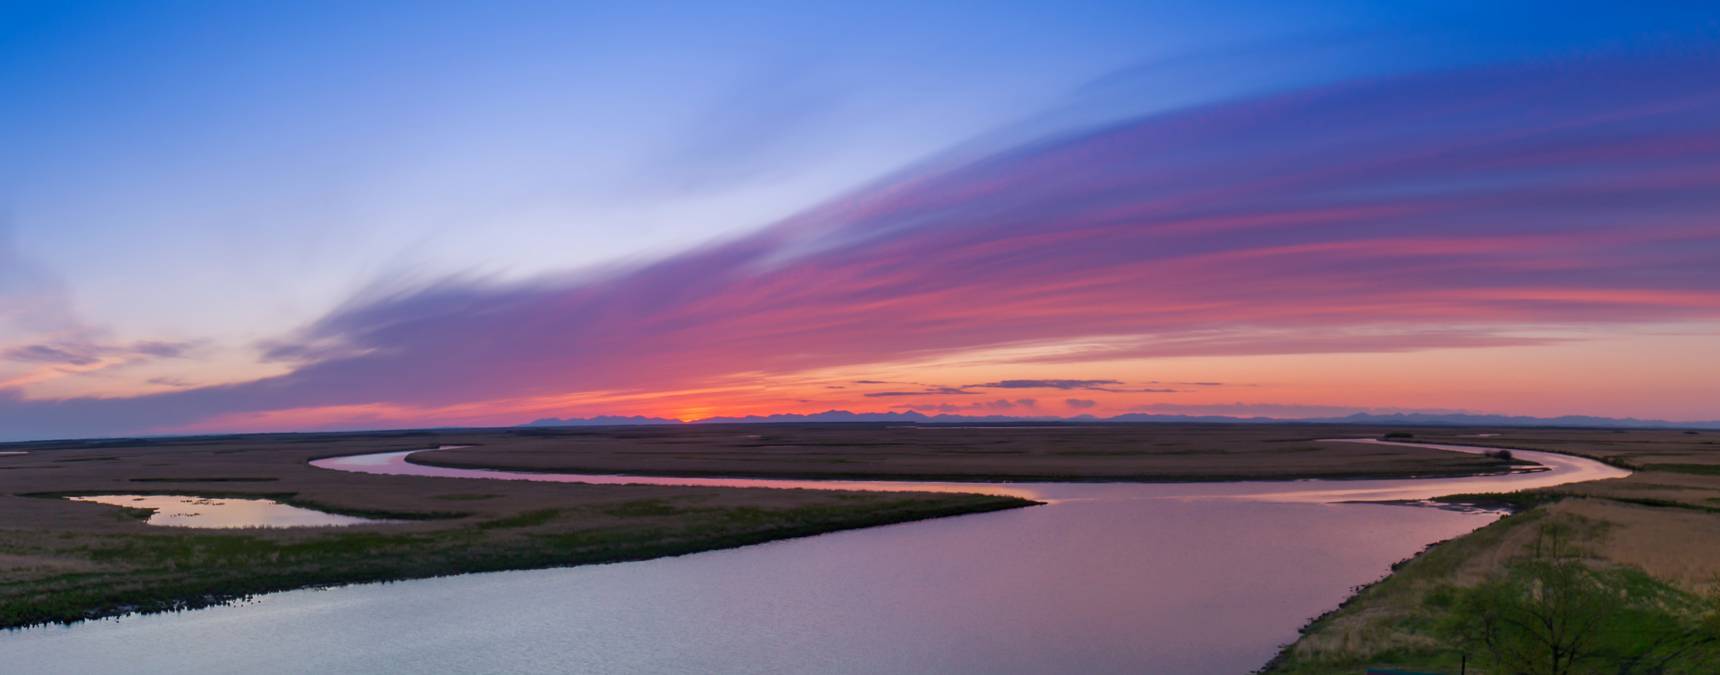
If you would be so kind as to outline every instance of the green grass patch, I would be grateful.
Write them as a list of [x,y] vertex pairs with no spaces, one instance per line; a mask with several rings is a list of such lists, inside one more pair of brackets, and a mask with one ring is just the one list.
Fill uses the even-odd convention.
[[540,509],[500,518],[483,521],[476,526],[485,530],[534,527],[544,525],[554,520],[562,512],[558,509]]
[[1571,496],[1562,492],[1547,490],[1521,490],[1507,493],[1462,493],[1435,497],[1432,501],[1443,503],[1475,506],[1483,508],[1503,508],[1514,512],[1525,511],[1535,507],[1559,501]]
[[38,531],[0,538],[0,553],[73,562],[76,572],[48,573],[0,584],[0,628],[86,619],[136,611],[153,612],[201,607],[262,593],[298,588],[429,577],[451,574],[644,559],[911,520],[1020,507],[1033,501],[977,495],[952,495],[941,497],[905,497],[782,508],[736,507],[680,507],[657,500],[636,500],[617,507],[624,513],[667,515],[638,523],[591,527],[582,519],[564,518],[560,509],[541,509],[478,522],[451,523],[432,529],[166,531],[129,534]]
[[[1305,628],[1303,639],[1285,649],[1262,671],[1273,675],[1343,673],[1392,668],[1416,672],[1455,673],[1466,664],[1470,673],[1708,673],[1720,668],[1720,599],[1693,595],[1634,568],[1595,559],[1584,547],[1606,535],[1605,523],[1536,509],[1504,519],[1471,534],[1430,548]],[[1488,570],[1481,581],[1456,582],[1468,562],[1497,550],[1506,535],[1533,527],[1534,539],[1523,552]]]

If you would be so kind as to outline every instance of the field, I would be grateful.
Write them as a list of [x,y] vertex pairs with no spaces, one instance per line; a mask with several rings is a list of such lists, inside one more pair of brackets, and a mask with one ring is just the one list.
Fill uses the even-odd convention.
[[[599,486],[362,475],[310,468],[305,462],[321,456],[429,447],[446,442],[485,442],[496,434],[394,433],[386,434],[298,435],[10,445],[4,450],[29,454],[0,456],[0,627],[68,621],[127,612],[195,607],[262,592],[321,585],[414,578],[475,571],[530,568],[647,558],[888,523],[1031,505],[1020,499],[958,494],[901,493],[889,494],[791,490],[744,490],[638,486]],[[136,510],[65,500],[57,496],[94,493],[165,494],[266,497],[332,512],[399,519],[405,522],[338,528],[196,530],[145,525]]]
[[1385,446],[1317,442],[1322,438],[1379,436],[1390,429],[1317,425],[1194,425],[927,426],[869,425],[705,425],[686,427],[561,428],[514,430],[505,441],[413,455],[412,462],[439,466],[505,468],[518,470],[652,475],[873,479],[1107,481],[1201,481],[1267,479],[1401,477],[1487,473],[1509,468],[1504,462],[1484,456]]
[[[29,443],[0,446],[0,465],[0,627],[69,621],[120,613],[194,607],[264,592],[302,587],[648,558],[902,521],[1027,506],[1028,500],[975,495],[589,485],[378,476],[310,468],[308,460],[327,456],[457,445],[474,448],[433,452],[434,461],[486,466],[644,472],[918,478],[1163,479],[1430,475],[1502,470],[1506,465],[1490,458],[1414,449],[1312,442],[1325,436],[1379,433],[1354,428],[1284,427],[1085,426],[1048,429],[901,429],[865,425],[817,427],[757,426],[732,427],[480,430],[270,435]],[[145,525],[137,510],[68,501],[63,496],[100,493],[265,497],[327,511],[404,521],[344,528],[196,530]]]
[[[1563,486],[1511,496],[1523,511],[1475,533],[1435,546],[1316,623],[1274,663],[1271,673],[1355,673],[1370,665],[1426,672],[1458,672],[1467,656],[1469,672],[1636,672],[1707,673],[1720,666],[1720,431],[1504,429],[1462,431],[1417,429],[1416,440],[1556,451],[1596,458],[1638,472],[1627,478]],[[1490,665],[1494,650],[1466,633],[1496,614],[1474,614],[1475,593],[1507,594],[1512,575],[1523,569],[1541,571],[1529,580],[1542,589],[1563,570],[1581,573],[1571,597],[1595,596],[1600,609],[1590,618],[1575,601],[1544,613],[1574,626],[1595,618],[1592,639],[1577,645],[1565,670],[1553,669],[1549,655],[1532,666]],[[1548,541],[1566,538],[1565,552],[1548,563]]]

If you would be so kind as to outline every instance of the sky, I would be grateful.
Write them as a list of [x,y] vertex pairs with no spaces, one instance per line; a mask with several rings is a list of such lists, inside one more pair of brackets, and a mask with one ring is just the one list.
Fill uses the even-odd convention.
[[623,414],[681,418],[845,410],[1043,416],[1142,412],[1300,417],[1397,410],[1720,420],[1720,88],[1720,12],[1699,3],[1260,2],[1256,3],[374,3],[0,2],[0,439],[206,432],[515,424],[538,418]]

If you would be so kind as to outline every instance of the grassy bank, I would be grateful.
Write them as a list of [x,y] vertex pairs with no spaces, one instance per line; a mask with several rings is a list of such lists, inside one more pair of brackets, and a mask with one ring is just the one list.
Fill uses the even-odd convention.
[[[315,469],[306,463],[317,457],[456,445],[474,446],[473,454],[456,450],[433,452],[434,461],[497,468],[835,477],[1083,480],[1404,476],[1489,472],[1505,466],[1492,458],[1402,448],[1315,442],[1324,436],[1367,433],[1356,428],[1181,425],[1081,426],[1046,429],[905,429],[890,425],[750,425],[676,428],[522,429],[254,435],[46,442],[6,446],[29,454],[0,456],[0,627],[199,606],[256,593],[303,587],[648,558],[860,527],[1023,506],[1032,502],[993,496],[557,484],[364,475]],[[145,525],[143,511],[58,499],[71,494],[173,494],[264,498],[335,513],[386,518],[400,522],[335,529],[182,530]]]
[[[1399,447],[1317,442],[1321,438],[1384,432],[1360,428],[1316,426],[1112,425],[1025,429],[907,429],[882,425],[789,426],[751,425],[664,429],[474,430],[228,436],[31,443],[10,447],[30,454],[0,456],[0,627],[199,606],[256,593],[301,587],[648,558],[852,528],[1029,505],[1021,499],[961,494],[883,493],[566,484],[370,475],[319,470],[306,463],[318,457],[458,445],[474,448],[427,453],[436,461],[497,468],[835,477],[1094,480],[1418,476],[1493,472],[1509,466],[1497,458]],[[145,525],[135,510],[54,498],[59,495],[141,493],[270,498],[318,510],[404,521],[339,529],[181,530]]]
[[1638,470],[1630,477],[1480,499],[1517,508],[1518,513],[1470,534],[1432,547],[1313,623],[1264,670],[1276,674],[1356,673],[1372,667],[1439,673],[1575,673],[1720,673],[1720,513],[1713,507],[1720,503],[1720,434],[1654,431],[1570,430],[1496,430],[1480,440],[1469,432],[1417,432],[1421,440],[1555,451],[1594,457]]
[[[255,530],[220,532],[184,530],[87,537],[11,531],[0,545],[0,559],[52,560],[39,574],[17,574],[0,589],[0,627],[72,621],[134,611],[159,611],[192,608],[266,592],[316,586],[420,578],[470,572],[536,568],[644,559],[914,520],[1011,508],[1030,503],[1006,498],[930,495],[915,497],[784,508],[676,506],[665,498],[565,509],[543,509],[471,523],[464,527],[401,531],[376,527],[295,533]],[[639,521],[587,528],[581,520]]]
[[1513,464],[1505,458],[1387,446],[1324,442],[1320,439],[1379,435],[1383,429],[1326,425],[1151,425],[966,426],[956,427],[897,425],[705,425],[684,427],[576,428],[519,429],[488,436],[470,447],[418,453],[410,461],[426,465],[582,473],[783,478],[981,481],[1191,481],[1390,478],[1469,475],[1510,470]]
[[[69,621],[121,614],[193,608],[267,592],[307,587],[420,578],[469,572],[536,568],[644,559],[914,520],[1014,508],[1034,504],[1022,499],[965,494],[883,493],[582,485],[377,476],[318,470],[305,463],[321,455],[406,449],[438,443],[414,436],[369,434],[162,440],[96,448],[35,444],[28,455],[0,457],[0,628]],[[400,522],[339,528],[202,530],[146,526],[147,510],[68,501],[62,496],[79,494],[165,494],[265,498],[329,512],[393,519]]]

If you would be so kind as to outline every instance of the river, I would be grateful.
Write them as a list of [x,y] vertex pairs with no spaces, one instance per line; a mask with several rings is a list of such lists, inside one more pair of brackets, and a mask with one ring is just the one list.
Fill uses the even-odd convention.
[[[239,672],[406,673],[470,672],[557,673],[1245,673],[1260,666],[1306,622],[1428,544],[1472,531],[1500,514],[1350,502],[1358,500],[1420,500],[1443,494],[1504,491],[1627,475],[1595,461],[1548,453],[1516,451],[1547,470],[1482,477],[1396,480],[1193,483],[937,483],[591,476],[437,468],[408,463],[400,452],[318,460],[322,468],[379,473],[511,480],[994,492],[1049,501],[1044,506],[902,524],[640,562],[483,574],[271,594],[239,605],[0,633],[0,661],[10,673],[216,673]],[[1478,448],[1420,445],[1465,453]]]

